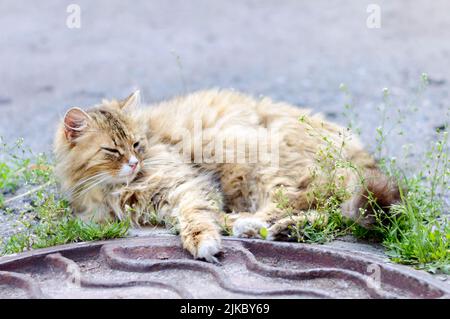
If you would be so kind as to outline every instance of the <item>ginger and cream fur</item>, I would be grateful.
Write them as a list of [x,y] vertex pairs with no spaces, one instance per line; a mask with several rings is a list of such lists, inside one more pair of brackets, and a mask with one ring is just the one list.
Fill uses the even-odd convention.
[[[137,224],[145,224],[151,211],[157,214],[161,220],[174,220],[177,226],[184,246],[194,257],[214,261],[221,248],[221,228],[230,227],[235,237],[259,237],[261,228],[268,228],[268,238],[275,238],[291,224],[301,220],[317,218],[315,198],[310,196],[312,188],[330,181],[320,173],[317,154],[330,142],[340,146],[340,153],[353,167],[336,167],[338,187],[345,188],[350,195],[342,204],[342,214],[369,228],[374,219],[368,198],[372,194],[377,200],[377,205],[385,209],[400,199],[398,187],[378,170],[375,161],[363,148],[357,138],[341,127],[331,123],[307,110],[266,98],[257,99],[231,90],[207,90],[148,106],[140,106],[138,91],[122,101],[105,101],[87,110],[71,107],[60,124],[55,137],[56,173],[63,191],[67,194],[74,212],[83,218],[100,222],[129,217]],[[276,192],[281,188],[295,214],[289,216],[277,205]],[[233,142],[243,140],[250,144],[240,148]],[[251,150],[258,150],[256,157],[251,154]],[[298,119],[303,119],[308,125],[302,125]],[[267,156],[260,156],[260,150],[264,150]],[[254,132],[264,133],[260,139]],[[344,133],[347,139],[342,143]]]

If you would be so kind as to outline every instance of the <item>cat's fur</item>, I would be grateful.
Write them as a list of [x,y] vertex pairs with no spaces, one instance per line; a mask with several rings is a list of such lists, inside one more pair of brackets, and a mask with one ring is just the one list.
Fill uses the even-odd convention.
[[[327,141],[341,146],[340,155],[358,168],[336,167],[336,173],[340,178],[332,182],[353,194],[342,204],[342,213],[367,227],[374,221],[367,199],[372,193],[384,209],[399,200],[398,186],[378,170],[375,161],[363,148],[355,136],[349,136],[342,146],[342,134],[349,134],[346,130],[325,120],[321,116],[285,103],[275,102],[268,98],[257,99],[230,90],[208,90],[173,99],[148,107],[138,107],[138,92],[123,101],[104,101],[99,105],[86,111],[76,108],[71,108],[58,128],[55,141],[56,171],[63,190],[67,192],[74,212],[86,218],[102,221],[130,215],[139,224],[144,224],[150,211],[155,211],[161,219],[171,218],[177,222],[184,247],[195,257],[213,261],[220,250],[220,226],[232,227],[233,235],[241,237],[259,237],[261,227],[267,227],[271,239],[298,219],[314,219],[319,214],[312,211],[316,204],[311,195],[312,188],[331,182],[320,173],[317,153],[325,146],[324,135]],[[195,145],[207,148],[220,140],[246,139],[253,129],[269,133],[269,140],[252,139],[260,148],[269,144],[277,146],[277,163],[259,160],[254,163],[249,161],[249,148],[243,148],[247,162],[218,163],[195,155]],[[295,214],[287,218],[285,211],[277,205],[276,192],[281,188]],[[222,143],[209,154],[213,156],[219,151],[230,152],[230,145]],[[195,134],[196,124],[201,121],[202,136]],[[187,134],[193,134],[187,145],[183,139]],[[308,127],[299,123],[299,118],[307,119]]]

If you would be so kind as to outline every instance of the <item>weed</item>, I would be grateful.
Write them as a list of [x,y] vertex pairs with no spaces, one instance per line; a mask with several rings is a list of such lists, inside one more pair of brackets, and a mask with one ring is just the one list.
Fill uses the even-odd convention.
[[450,223],[449,216],[445,214],[445,198],[448,194],[449,188],[450,172],[448,152],[448,132],[443,132],[436,143],[427,154],[427,162],[424,167],[424,171],[419,172],[414,176],[409,178],[403,177],[405,188],[409,190],[407,194],[402,194],[402,202],[392,208],[393,214],[388,225],[379,224],[377,230],[383,234],[383,244],[387,249],[387,253],[395,262],[414,265],[419,268],[425,269],[431,272],[439,272],[450,273]]
[[[11,146],[1,141],[0,182],[0,206],[5,213],[12,214],[15,210],[6,206],[13,202],[23,198],[31,199],[32,211],[20,211],[17,229],[21,230],[5,240],[0,250],[1,254],[17,253],[34,248],[41,248],[73,242],[88,241],[124,237],[128,231],[130,224],[129,220],[113,222],[101,225],[91,222],[85,222],[74,217],[71,212],[68,202],[54,195],[49,188],[56,186],[51,163],[45,154],[34,155],[31,151],[23,146],[23,140],[19,140]],[[14,194],[23,185],[36,185],[32,189],[18,195]],[[8,198],[4,195],[14,195]]]
[[37,201],[33,203],[34,209],[32,221],[23,217],[19,222],[25,230],[14,235],[7,239],[2,250],[2,254],[7,254],[16,253],[35,248],[42,248],[74,242],[99,240],[106,239],[124,237],[128,231],[130,224],[130,220],[120,221],[116,221],[104,224],[98,224],[91,222],[85,222],[73,216],[70,211],[68,203],[64,200],[56,199],[54,195],[44,195],[42,193],[38,195]]
[[[350,232],[355,223],[344,218],[339,210],[340,202],[335,196],[328,196],[329,200],[320,204],[320,199],[314,210],[308,211],[303,213],[306,218],[304,220],[298,221],[294,220],[294,224],[289,226],[287,235],[289,239],[299,242],[312,243],[317,243],[321,244],[333,240],[337,237],[352,233]],[[294,218],[295,214],[295,210],[290,205],[288,197],[284,194],[284,187],[279,187],[275,193],[275,199],[277,202],[277,207],[283,211],[286,217]],[[314,216],[314,218],[309,218],[310,216]]]
[[[290,228],[290,236],[298,241],[320,243],[327,242],[339,236],[351,233],[358,238],[375,239],[381,242],[391,260],[398,263],[407,264],[432,272],[450,273],[450,224],[449,215],[445,214],[447,207],[445,201],[449,198],[450,162],[448,151],[448,125],[437,131],[438,138],[426,154],[422,169],[413,175],[407,176],[398,165],[395,158],[390,157],[386,142],[389,137],[406,118],[398,109],[396,121],[388,115],[387,109],[394,109],[388,89],[383,89],[383,104],[379,108],[382,117],[380,126],[376,128],[376,146],[375,153],[381,169],[388,175],[400,183],[401,201],[392,207],[386,223],[386,216],[380,208],[375,212],[377,225],[372,229],[368,230],[342,217],[340,210],[341,203],[349,196],[340,182],[339,169],[354,170],[363,186],[364,180],[358,170],[342,156],[342,150],[346,142],[346,135],[342,134],[342,143],[331,142],[320,130],[313,129],[306,117],[300,118],[300,123],[307,126],[309,132],[321,138],[325,144],[317,153],[317,165],[312,172],[312,176],[320,182],[312,185],[311,200],[316,205],[315,209],[327,213],[329,217],[326,223],[322,221],[298,223]],[[289,217],[294,213],[281,189],[278,194],[279,208],[284,210]],[[426,88],[428,82],[426,74],[423,74],[415,101]],[[347,88],[341,84],[341,88],[348,99],[350,95]],[[345,107],[346,111],[351,111],[352,107],[347,103]],[[410,112],[418,109],[413,105],[409,105]],[[375,204],[374,200],[369,192],[369,202]],[[402,135],[403,131],[399,129],[398,134]],[[380,219],[384,214],[384,222]],[[349,123],[354,127],[355,123]]]

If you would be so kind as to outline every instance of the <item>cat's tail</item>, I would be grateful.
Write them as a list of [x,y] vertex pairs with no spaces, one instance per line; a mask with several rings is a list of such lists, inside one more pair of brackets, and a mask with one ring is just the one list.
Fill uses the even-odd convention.
[[355,179],[351,186],[353,194],[351,198],[343,203],[341,207],[343,215],[355,221],[362,226],[369,229],[376,222],[376,213],[381,213],[380,218],[384,220],[383,214],[389,214],[390,208],[393,204],[401,202],[401,194],[399,185],[394,179],[390,178],[377,169],[367,169],[361,178]]

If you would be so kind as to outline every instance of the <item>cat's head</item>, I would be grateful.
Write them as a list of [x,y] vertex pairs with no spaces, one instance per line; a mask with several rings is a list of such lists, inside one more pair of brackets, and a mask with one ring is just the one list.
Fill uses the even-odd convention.
[[75,107],[68,110],[58,131],[55,142],[55,152],[59,174],[62,179],[68,179],[68,185],[84,181],[88,186],[98,182],[98,185],[127,183],[133,180],[142,169],[146,151],[147,143],[144,133],[140,129],[138,124],[131,116],[127,110],[135,105],[139,100],[138,90],[123,101],[104,101],[99,105],[86,111]]

